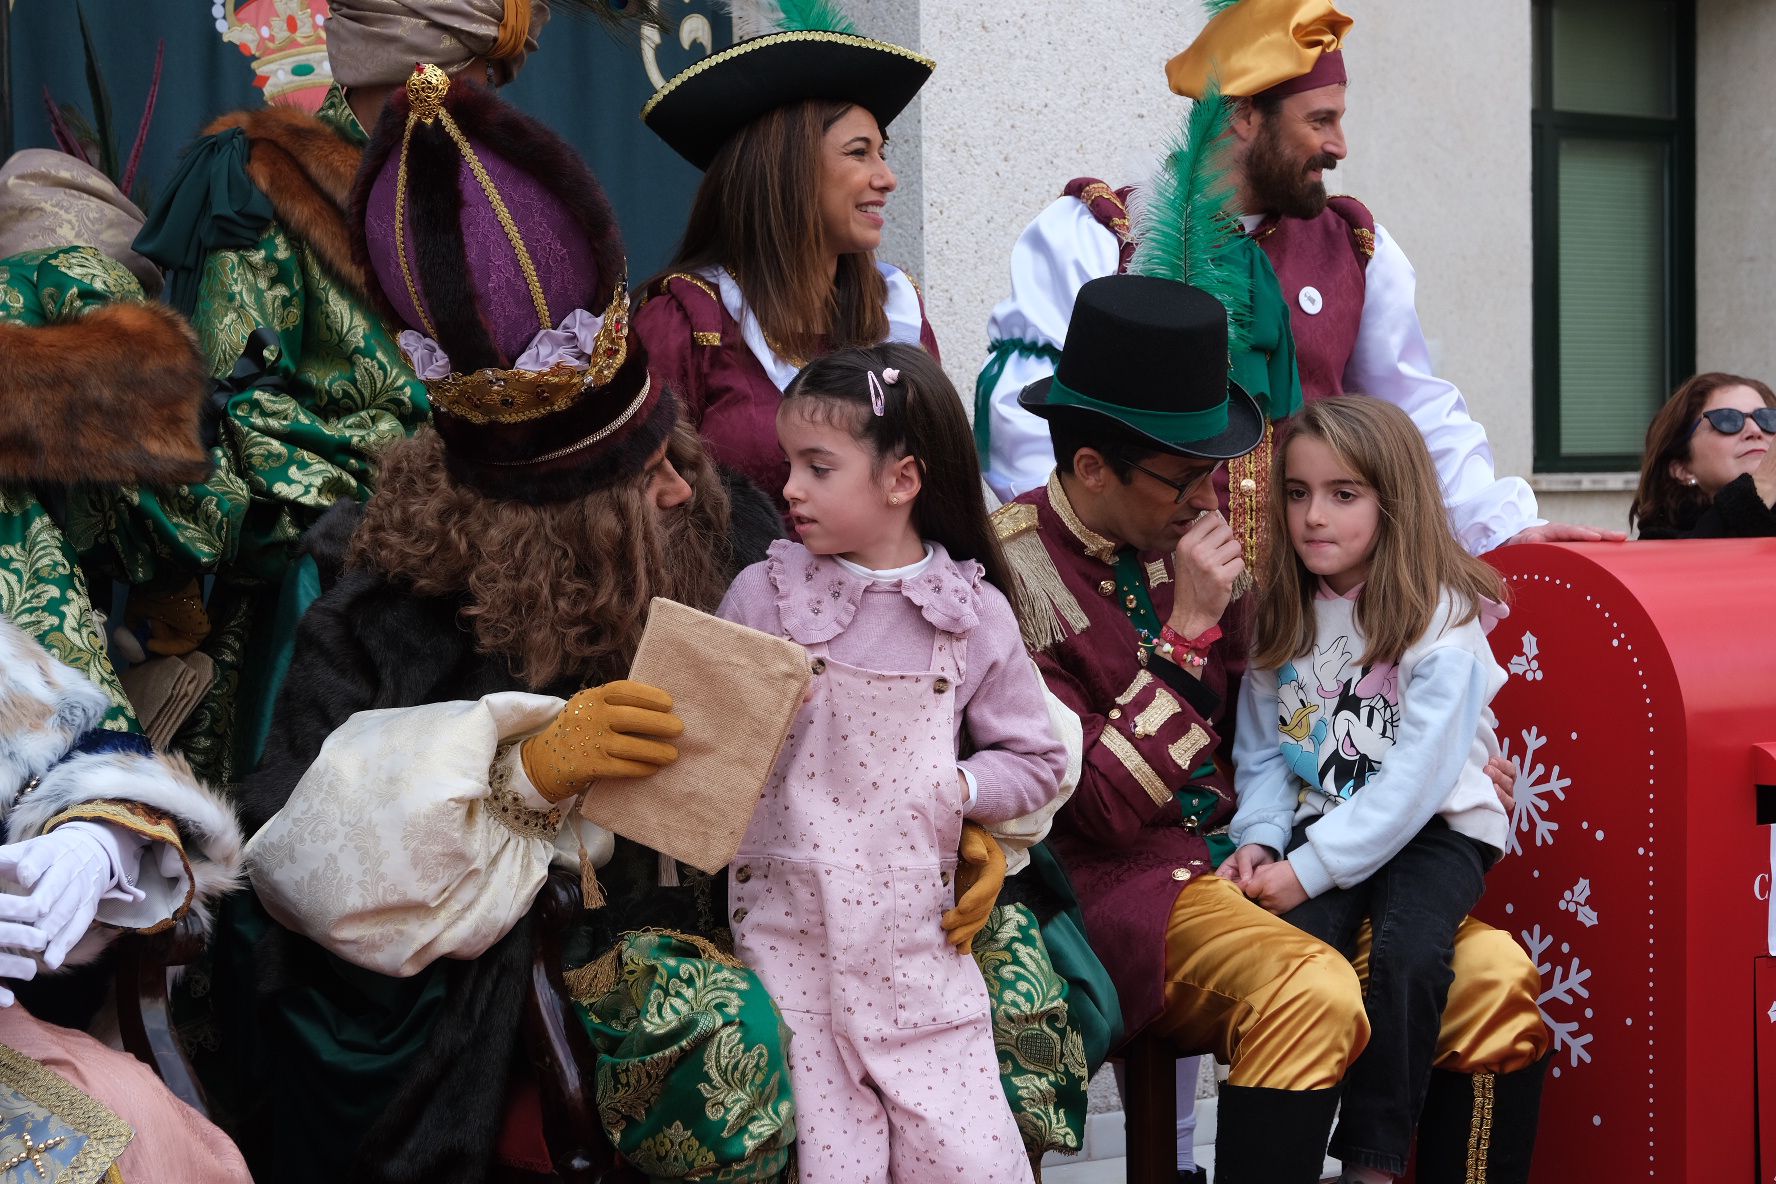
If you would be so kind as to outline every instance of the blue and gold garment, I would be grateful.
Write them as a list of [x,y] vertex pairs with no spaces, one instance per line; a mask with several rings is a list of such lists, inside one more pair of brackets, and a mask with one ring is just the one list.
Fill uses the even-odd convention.
[[116,1163],[133,1138],[132,1128],[108,1108],[38,1062],[5,1045],[0,1045],[0,1179],[26,1179],[51,1184],[123,1184]]

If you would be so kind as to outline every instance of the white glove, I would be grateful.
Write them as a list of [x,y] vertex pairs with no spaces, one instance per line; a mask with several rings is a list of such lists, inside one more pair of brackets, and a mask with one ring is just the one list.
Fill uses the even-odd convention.
[[[14,940],[7,927],[0,923],[0,945],[40,951],[44,967],[58,969],[70,950],[91,927],[100,902],[114,887],[122,887],[128,895],[135,895],[124,870],[139,862],[143,837],[101,824],[74,820],[48,833],[0,847],[0,875],[11,876],[26,895],[0,897],[0,916],[29,922],[30,942]],[[30,979],[31,974],[15,974],[0,963],[0,975]]]

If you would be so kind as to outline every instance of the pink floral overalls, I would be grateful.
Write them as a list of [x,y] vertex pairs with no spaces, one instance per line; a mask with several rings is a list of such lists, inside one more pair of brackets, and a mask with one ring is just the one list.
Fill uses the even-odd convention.
[[[886,673],[849,666],[829,657],[827,641],[806,642],[814,676],[809,699],[794,725],[731,869],[730,902],[737,952],[760,975],[793,1032],[789,1047],[802,1184],[1023,1184],[1033,1176],[999,1079],[985,984],[973,960],[946,944],[940,917],[951,905],[965,794],[957,771],[955,692],[963,680],[966,636],[934,629],[931,668],[923,673]],[[804,632],[787,619],[785,633]]]

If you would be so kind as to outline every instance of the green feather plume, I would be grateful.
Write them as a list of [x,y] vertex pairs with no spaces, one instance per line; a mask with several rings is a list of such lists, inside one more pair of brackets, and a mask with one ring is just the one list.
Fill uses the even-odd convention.
[[1237,351],[1246,345],[1252,303],[1246,270],[1230,257],[1238,242],[1231,228],[1237,221],[1236,193],[1229,174],[1227,157],[1232,109],[1212,77],[1202,98],[1193,104],[1183,125],[1168,145],[1165,160],[1138,216],[1135,233],[1138,245],[1127,269],[1132,273],[1188,283],[1215,297],[1229,313],[1230,347]]
[[1224,11],[1235,6],[1241,0],[1203,0],[1203,8],[1208,19],[1212,19]]
[[857,35],[858,31],[849,18],[830,0],[777,0],[780,13],[776,26],[780,32],[820,30]]

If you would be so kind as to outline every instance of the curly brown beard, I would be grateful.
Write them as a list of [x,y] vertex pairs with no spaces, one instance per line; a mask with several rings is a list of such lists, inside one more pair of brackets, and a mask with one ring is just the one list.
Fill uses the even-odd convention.
[[662,512],[655,506],[641,477],[573,501],[540,505],[490,498],[448,476],[442,439],[429,426],[388,448],[380,458],[378,487],[350,544],[348,567],[373,569],[419,597],[463,597],[460,616],[473,633],[478,653],[504,656],[514,677],[536,690],[570,677],[586,684],[623,676],[631,662],[653,596],[661,596],[712,612],[733,578],[728,495],[694,431],[680,422],[668,444],[668,456],[694,492],[688,503]]
[[1244,167],[1247,188],[1261,208],[1250,213],[1275,213],[1281,216],[1308,219],[1316,218],[1325,208],[1329,196],[1323,182],[1309,179],[1307,172],[1336,169],[1337,159],[1326,154],[1316,154],[1306,158],[1293,157],[1284,146],[1281,135],[1279,113],[1269,113],[1262,116],[1259,130],[1246,153]]

